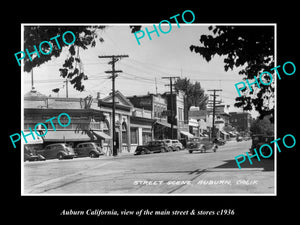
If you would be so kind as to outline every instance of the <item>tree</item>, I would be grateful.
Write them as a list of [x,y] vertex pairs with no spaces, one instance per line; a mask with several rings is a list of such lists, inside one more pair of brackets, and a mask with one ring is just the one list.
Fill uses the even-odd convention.
[[252,134],[259,134],[270,135],[274,135],[274,124],[272,124],[268,118],[268,116],[267,116],[262,119],[257,118],[257,119],[253,121],[250,127],[250,132],[251,130]]
[[[24,58],[24,72],[30,72],[32,68],[37,67],[49,61],[54,57],[59,57],[61,54],[64,48],[68,48],[69,54],[65,60],[63,67],[59,69],[60,75],[63,78],[69,78],[71,83],[76,90],[80,91],[84,91],[84,86],[81,81],[88,79],[88,77],[83,70],[82,63],[80,57],[80,49],[85,50],[91,47],[95,47],[98,39],[101,43],[104,41],[102,37],[99,37],[98,31],[103,30],[106,26],[24,26],[24,49],[28,49],[29,53],[34,51],[34,46],[38,47],[41,42],[46,41],[50,42],[52,45],[52,50],[50,54],[46,55],[42,55],[42,57],[35,57],[32,55],[32,61],[27,57]],[[59,39],[61,40],[62,36],[66,31],[70,31],[74,33],[76,38],[75,42],[71,45],[66,45],[63,41],[59,41],[60,48],[56,43],[56,39],[50,40],[50,38],[60,35]],[[141,28],[141,26],[129,26],[132,34]],[[41,46],[43,52],[49,52],[50,46],[45,44]],[[70,41],[68,36],[64,36],[69,44],[72,40]]]
[[[62,68],[59,69],[61,77],[70,79],[70,82],[76,90],[80,91],[84,91],[84,85],[82,85],[82,80],[88,79],[88,77],[84,72],[81,65],[80,53],[80,49],[86,50],[89,47],[95,47],[97,42],[95,41],[98,37],[98,31],[105,28],[102,26],[24,26],[24,49],[28,49],[29,53],[34,51],[34,46],[39,46],[40,42],[47,41],[52,44],[52,49],[51,53],[47,55],[43,55],[39,57],[31,55],[32,61],[27,57],[24,58],[24,72],[30,72],[32,68],[37,67],[49,61],[54,57],[59,57],[61,54],[64,48],[68,48],[69,53]],[[62,36],[67,30],[73,32],[76,38],[74,43],[72,45],[68,45],[61,40]],[[50,45],[45,44],[40,47],[43,52],[48,52],[50,49]],[[68,43],[71,43],[73,37],[67,36],[66,34],[65,38]],[[57,39],[59,46],[57,44],[55,39],[51,40],[49,39],[58,35],[61,35]],[[98,41],[103,42],[104,40],[100,37]]]
[[[201,35],[200,40],[201,46],[190,45],[190,51],[200,54],[208,63],[215,55],[224,56],[224,67],[225,71],[235,68],[239,68],[239,74],[244,76],[244,79],[252,79],[264,71],[270,71],[270,69],[274,67],[274,26],[210,26],[208,29],[213,32],[213,35]],[[261,118],[267,115],[271,115],[271,120],[273,120],[274,108],[274,95],[274,85],[259,85],[262,87],[251,92],[245,89],[241,91],[245,93],[240,97],[237,96],[235,106],[243,108],[245,110],[250,110],[254,109],[259,112]]]
[[187,78],[182,78],[184,79],[178,78],[180,79],[177,79],[174,85],[176,93],[177,92],[180,90],[183,91],[186,96],[187,102],[187,109],[190,110],[188,109],[192,106],[197,106],[201,109],[206,109],[207,99],[208,101],[208,97],[209,96],[205,95],[204,91],[201,87],[200,83],[199,82],[191,83],[189,79]]

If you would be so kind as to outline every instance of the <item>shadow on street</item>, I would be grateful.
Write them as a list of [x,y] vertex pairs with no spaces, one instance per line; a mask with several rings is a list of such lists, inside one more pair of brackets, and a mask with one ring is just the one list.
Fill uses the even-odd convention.
[[[256,158],[252,158],[252,166],[246,158],[246,160],[245,162],[240,164],[241,170],[244,168],[263,168],[263,171],[274,171],[274,159],[261,159],[259,162]],[[237,169],[239,168],[235,160],[224,160],[225,163],[219,166],[215,167],[216,168],[233,168]]]

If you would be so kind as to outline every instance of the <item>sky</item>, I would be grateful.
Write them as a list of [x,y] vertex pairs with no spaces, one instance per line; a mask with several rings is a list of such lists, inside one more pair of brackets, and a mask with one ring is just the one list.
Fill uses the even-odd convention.
[[[160,33],[159,38],[155,33],[151,33],[152,41],[145,35],[140,41],[139,45],[129,27],[129,24],[105,24],[106,28],[100,31],[99,34],[104,40],[102,43],[98,42],[94,48],[90,48],[86,50],[80,50],[80,57],[83,63],[83,67],[86,75],[88,75],[88,80],[84,81],[85,89],[83,92],[77,92],[69,83],[68,90],[68,97],[85,97],[89,95],[96,97],[98,91],[101,98],[107,96],[111,91],[111,79],[108,79],[109,74],[103,72],[112,69],[108,59],[97,57],[104,55],[129,55],[129,58],[123,58],[115,64],[116,70],[123,70],[116,79],[116,89],[126,96],[139,95],[143,95],[149,93],[163,93],[169,90],[169,86],[164,86],[170,82],[162,77],[171,76],[187,77],[193,82],[198,81],[207,94],[211,94],[206,90],[213,89],[222,89],[223,91],[218,93],[223,105],[230,105],[230,111],[243,111],[234,107],[235,99],[238,94],[233,84],[242,81],[243,76],[239,75],[237,69],[231,71],[225,72],[224,68],[223,57],[215,56],[210,62],[206,62],[200,55],[190,51],[189,47],[192,45],[200,45],[199,39],[202,34],[212,34],[208,29],[209,25],[197,24],[180,24],[180,29],[175,22],[170,32],[166,34]],[[58,97],[66,97],[66,90],[64,79],[59,76],[59,69],[62,65],[68,53],[66,48],[58,59],[53,57],[49,62],[33,69],[34,86],[37,91],[48,96]],[[23,73],[23,95],[31,90],[31,73]],[[141,29],[145,31],[146,26],[149,31],[153,30],[153,24],[134,24],[137,25],[143,25]],[[60,88],[60,93],[51,92],[55,88]],[[168,30],[168,25],[165,27],[161,26],[163,30]],[[257,116],[256,112],[252,112],[252,116]]]

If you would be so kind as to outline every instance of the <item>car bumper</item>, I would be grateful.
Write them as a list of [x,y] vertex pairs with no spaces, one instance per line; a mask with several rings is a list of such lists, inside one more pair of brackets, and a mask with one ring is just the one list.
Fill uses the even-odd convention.
[[64,158],[65,159],[72,159],[76,156],[72,154],[73,155],[64,155],[63,159]]
[[200,151],[202,149],[198,148],[186,148],[186,150],[191,151]]

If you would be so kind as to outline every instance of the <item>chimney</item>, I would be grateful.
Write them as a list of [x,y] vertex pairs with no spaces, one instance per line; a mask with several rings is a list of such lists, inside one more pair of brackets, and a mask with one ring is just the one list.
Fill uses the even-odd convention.
[[99,101],[100,97],[100,92],[97,92],[97,98]]

